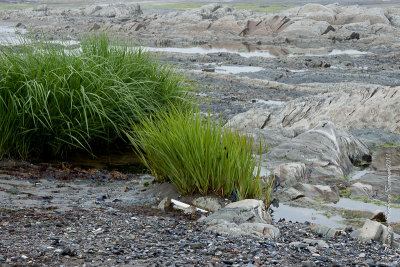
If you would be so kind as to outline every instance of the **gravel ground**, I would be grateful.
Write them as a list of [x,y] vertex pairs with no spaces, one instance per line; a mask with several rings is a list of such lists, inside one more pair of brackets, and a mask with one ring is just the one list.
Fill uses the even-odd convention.
[[[196,221],[198,214],[187,215],[179,212],[163,213],[145,206],[137,206],[122,202],[110,203],[98,201],[96,206],[89,209],[75,208],[66,212],[50,208],[1,208],[0,213],[0,266],[176,266],[300,266],[399,266],[400,250],[390,249],[379,243],[373,242],[362,243],[349,237],[349,231],[335,238],[326,238],[313,233],[309,228],[309,224],[281,221],[272,223],[281,230],[281,237],[276,240],[265,240],[254,238],[234,238],[221,236],[211,232],[206,232],[204,226]],[[318,245],[309,245],[307,239],[320,240]]]

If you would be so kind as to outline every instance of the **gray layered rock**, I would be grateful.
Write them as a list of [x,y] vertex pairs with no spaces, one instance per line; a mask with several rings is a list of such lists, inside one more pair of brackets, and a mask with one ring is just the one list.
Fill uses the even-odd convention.
[[335,16],[336,14],[335,10],[330,8],[329,7],[318,4],[307,4],[299,8],[298,14],[299,16],[303,16],[316,21],[324,21],[333,24],[335,20]]
[[375,170],[382,171],[386,171],[387,173],[388,168],[395,169],[400,166],[400,144],[399,146],[393,147],[382,147],[375,150],[372,155],[372,161],[371,165]]
[[309,170],[305,164],[300,162],[290,162],[292,163],[287,163],[281,164],[274,169],[272,173],[273,176],[278,178],[281,185],[287,187],[289,187],[294,185],[301,181],[302,181],[306,180],[309,176]]
[[218,201],[218,199],[210,197],[201,197],[197,198],[192,201],[193,205],[199,208],[204,209],[208,211],[216,211],[220,209],[221,208],[221,204]]
[[364,8],[357,6],[351,6],[342,9],[342,12],[338,13],[336,16],[335,24],[340,25],[358,22],[362,22],[367,21],[372,24],[381,23],[386,24],[390,23],[386,16],[387,12],[381,8]]
[[300,183],[293,187],[306,196],[312,199],[318,199],[329,202],[333,202],[336,203],[339,199],[339,192],[337,188],[324,185],[314,185],[302,183]]
[[139,4],[128,5],[124,4],[114,4],[116,5],[112,5],[104,6],[94,5],[86,7],[83,11],[84,15],[90,16],[103,17],[112,18],[117,17],[121,17],[138,16],[142,14],[144,14],[143,13]]
[[340,235],[344,232],[342,230],[335,228],[331,228],[329,227],[316,224],[314,224],[310,226],[310,229],[314,232],[323,236],[329,237],[332,238]]
[[368,220],[367,219],[362,228],[355,231],[351,234],[351,237],[356,238],[362,241],[368,241],[372,240],[384,243],[385,244],[392,246],[393,244],[393,230],[390,228],[376,221]]
[[320,126],[301,134],[287,142],[281,144],[274,148],[264,156],[264,161],[271,165],[275,162],[299,162],[303,163],[310,168],[310,177],[343,177],[350,173],[353,166],[352,161],[358,161],[370,157],[370,151],[364,144],[351,134],[343,130],[336,130],[333,123],[328,122]]
[[360,196],[370,198],[373,196],[373,192],[372,187],[371,185],[358,182],[357,182],[353,184],[347,189],[351,191],[351,197]]
[[337,128],[351,129],[378,128],[396,134],[400,134],[400,121],[397,119],[400,113],[400,87],[394,87],[366,86],[366,88],[354,90],[347,89],[339,93],[328,93],[315,96],[301,98],[288,102],[283,106],[275,107],[272,109],[268,106],[247,111],[232,118],[229,122],[232,127],[241,129],[261,125],[261,128],[281,128],[299,133],[313,128],[325,121],[330,121],[334,123]]
[[279,235],[279,229],[269,224],[273,220],[269,214],[265,209],[265,206],[263,202],[259,200],[249,199],[244,200],[232,203],[208,216],[200,218],[199,221],[206,223],[208,231],[215,231],[221,234],[233,236],[253,236],[265,238],[277,238]]
[[292,37],[302,38],[307,37],[311,38],[316,37],[321,35],[327,30],[330,25],[328,22],[324,21],[318,21],[310,19],[302,19],[304,20],[299,20],[294,22],[288,26],[285,30],[283,30],[280,34],[285,37],[289,37],[294,38]]
[[391,190],[386,192],[387,188],[386,188],[388,181],[388,171],[374,171],[368,172],[364,174],[355,181],[363,184],[367,184],[372,186],[373,190],[373,195],[379,199],[387,202],[387,195],[389,194],[393,195],[397,195],[400,190],[400,168],[390,170]]

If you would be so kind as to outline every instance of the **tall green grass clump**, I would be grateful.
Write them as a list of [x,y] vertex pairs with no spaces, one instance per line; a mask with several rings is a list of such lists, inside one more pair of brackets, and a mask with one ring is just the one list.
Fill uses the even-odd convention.
[[60,155],[72,149],[84,149],[91,151],[92,146],[97,145],[109,144],[124,137],[122,133],[130,127],[132,121],[137,122],[139,118],[155,112],[167,104],[184,105],[186,90],[181,77],[173,73],[169,67],[161,65],[147,53],[138,48],[129,48],[126,43],[110,42],[104,34],[85,38],[81,44],[81,49],[69,51],[45,42],[33,45],[26,42],[16,49],[8,47],[0,48],[0,158],[7,156],[21,157],[49,155]]
[[261,198],[262,190],[260,178],[260,165],[252,155],[253,140],[230,129],[222,127],[221,123],[212,121],[209,116],[205,119],[201,114],[172,108],[169,112],[159,112],[152,118],[144,118],[140,124],[134,125],[132,130],[128,135],[142,161],[153,173],[158,180],[172,182],[181,194],[188,195],[199,193],[204,195],[213,194],[228,197],[234,192],[239,199],[248,198]]

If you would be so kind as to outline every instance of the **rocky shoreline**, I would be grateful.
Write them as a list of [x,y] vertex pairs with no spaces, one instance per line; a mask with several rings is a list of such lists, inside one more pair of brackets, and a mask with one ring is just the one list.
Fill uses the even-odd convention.
[[[107,172],[98,172],[87,176],[83,175],[65,180],[58,178],[51,180],[49,173],[42,173],[45,179],[38,176],[21,179],[3,175],[1,182],[2,194],[0,233],[1,240],[0,253],[1,266],[53,266],[57,265],[72,266],[255,266],[283,265],[288,266],[399,266],[400,249],[390,248],[380,242],[372,241],[361,242],[352,237],[352,227],[334,231],[329,237],[324,234],[322,228],[318,229],[310,222],[301,223],[293,221],[274,220],[270,223],[278,229],[280,234],[272,240],[261,236],[227,236],[208,229],[204,223],[195,221],[203,214],[174,211],[164,212],[147,206],[156,202],[164,195],[173,195],[177,193],[161,191],[158,184],[145,186],[146,181],[151,181],[151,177],[143,176],[127,177],[110,182]],[[146,202],[138,202],[137,194],[148,197],[141,200]],[[14,185],[8,191],[4,190],[6,183]],[[154,199],[148,198],[153,193]]]
[[[239,10],[229,5],[211,4],[185,11],[177,10],[146,9],[134,3],[72,7],[38,5],[31,8],[0,11],[5,30],[0,36],[14,37],[11,26],[36,37],[49,36],[67,49],[77,49],[81,34],[105,32],[141,44],[189,78],[199,90],[195,92],[202,110],[222,119],[232,127],[262,141],[263,149],[261,157],[263,176],[273,175],[277,181],[274,195],[282,204],[272,212],[273,220],[256,221],[236,223],[225,219],[210,224],[196,221],[202,214],[186,214],[174,210],[164,213],[156,208],[165,197],[191,204],[196,197],[181,197],[171,185],[154,183],[152,175],[94,169],[81,169],[63,165],[35,164],[5,160],[0,163],[0,266],[82,266],[211,266],[267,266],[271,265],[294,266],[399,266],[400,202],[400,80],[400,7],[393,4],[375,7],[308,4],[270,13]],[[385,215],[381,222],[369,221],[376,213],[377,208]],[[223,213],[229,200],[219,199]],[[387,238],[388,226],[392,227],[394,240]],[[243,234],[234,237],[227,229],[233,229]],[[278,229],[279,234],[267,234],[266,229]],[[335,224],[327,228],[314,225]],[[58,40],[71,40],[68,45]],[[243,235],[245,229],[251,236]]]

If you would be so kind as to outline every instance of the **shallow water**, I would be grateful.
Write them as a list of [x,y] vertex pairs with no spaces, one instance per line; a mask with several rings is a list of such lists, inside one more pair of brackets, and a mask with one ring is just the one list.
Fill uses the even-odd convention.
[[215,68],[215,72],[220,73],[237,74],[241,73],[258,72],[264,70],[264,69],[260,67],[248,66],[220,66]]
[[226,48],[218,48],[210,47],[206,48],[202,47],[189,47],[185,48],[171,47],[142,47],[145,51],[156,52],[178,53],[185,54],[200,54],[202,55],[214,53],[228,53],[237,54],[243,57],[248,58],[252,57],[275,58],[279,56],[297,57],[301,57],[305,56],[310,57],[331,56],[346,55],[355,56],[368,55],[373,53],[356,50],[351,49],[345,50],[334,49],[331,51],[323,49],[316,49],[312,50],[306,49],[305,50],[296,48],[285,50],[285,53],[280,53],[275,50],[277,49],[266,49],[262,48],[245,51]]
[[203,55],[213,53],[235,53],[240,55],[240,56],[248,58],[258,56],[256,57],[273,58],[276,56],[273,56],[270,52],[266,51],[243,52],[241,52],[230,50],[223,48],[208,48],[210,49],[199,47],[178,48],[170,47],[142,47],[145,51],[156,52],[180,53],[183,54],[199,54]]
[[0,25],[0,45],[16,45],[28,41],[23,39],[22,35],[28,32],[24,29],[16,28],[12,26],[8,25]]
[[369,169],[365,169],[365,170],[355,172],[352,176],[349,177],[349,180],[355,180],[359,179],[363,176],[369,173],[373,173],[373,171]]
[[373,203],[368,203],[361,201],[354,200],[347,198],[341,198],[336,204],[330,203],[324,205],[331,207],[340,208],[350,210],[363,210],[372,211],[380,210],[385,212],[388,218],[388,222],[396,222],[400,221],[400,209],[398,208],[392,208],[387,209],[387,206],[377,205]]
[[343,55],[348,55],[357,56],[362,55],[373,54],[369,52],[364,52],[356,50],[351,49],[349,50],[339,50],[335,49],[327,55],[330,55],[328,56]]
[[272,215],[275,220],[285,219],[286,221],[299,222],[303,223],[307,221],[313,224],[317,224],[327,226],[333,228],[339,228],[344,227],[344,218],[340,216],[333,216],[329,218],[319,211],[313,209],[297,207],[293,207],[285,204],[279,204],[279,207],[277,208],[272,207],[273,213]]
[[265,105],[276,105],[280,106],[286,103],[282,101],[270,100],[255,99],[255,103],[257,103]]

